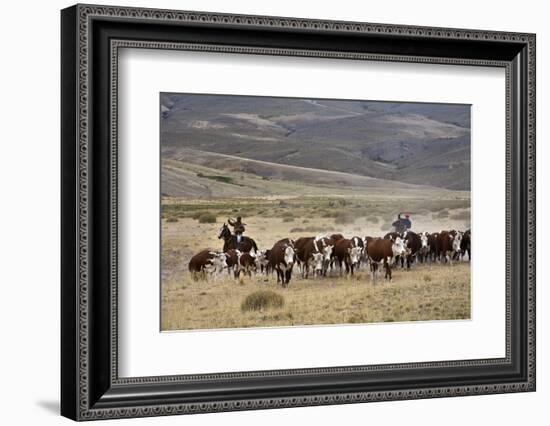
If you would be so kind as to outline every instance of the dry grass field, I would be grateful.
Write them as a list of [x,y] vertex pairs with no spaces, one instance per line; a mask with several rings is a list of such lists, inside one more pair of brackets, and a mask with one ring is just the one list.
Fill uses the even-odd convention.
[[[469,263],[463,262],[452,266],[444,265],[415,265],[411,271],[396,269],[392,283],[379,279],[375,286],[367,271],[362,271],[349,278],[328,277],[321,280],[302,280],[299,273],[294,275],[288,288],[283,289],[275,283],[275,277],[255,276],[238,281],[224,277],[211,280],[194,282],[188,276],[178,281],[168,281],[163,285],[162,304],[162,330],[204,329],[357,323],[466,319],[470,318],[470,292]],[[270,289],[284,297],[284,306],[254,311],[242,311],[241,306],[247,295],[263,289]]]
[[[276,284],[276,276],[257,275],[236,280],[225,274],[205,281],[192,281],[187,267],[190,257],[205,247],[220,251],[224,243],[217,238],[219,228],[229,216],[241,215],[247,226],[246,235],[254,238],[260,249],[271,248],[274,242],[285,237],[295,238],[338,232],[347,236],[382,236],[388,231],[397,211],[413,211],[413,231],[438,231],[442,229],[467,229],[470,225],[469,194],[463,192],[443,191],[437,194],[427,193],[413,197],[391,195],[374,197],[296,196],[275,196],[200,200],[162,197],[162,269],[161,330],[171,330],[363,323],[375,322],[470,319],[470,262],[459,262],[451,266],[414,264],[410,271],[394,268],[393,282],[387,282],[382,277],[374,284],[365,267],[352,277],[340,277],[338,271],[332,271],[329,277],[305,280],[300,278],[299,269],[295,269],[289,287],[284,290]],[[282,296],[283,305],[250,311],[241,308],[246,297],[259,290],[270,290]]]

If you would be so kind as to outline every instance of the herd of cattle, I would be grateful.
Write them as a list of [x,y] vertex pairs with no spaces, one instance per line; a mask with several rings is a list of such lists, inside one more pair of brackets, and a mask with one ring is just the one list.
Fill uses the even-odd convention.
[[329,236],[303,237],[296,239],[285,238],[278,241],[268,250],[258,250],[255,241],[245,236],[239,242],[224,223],[217,237],[225,241],[222,251],[202,250],[191,258],[188,266],[190,271],[195,278],[227,272],[237,277],[254,273],[269,274],[276,270],[278,282],[284,287],[288,286],[294,268],[299,267],[303,279],[307,279],[311,272],[314,277],[324,277],[337,268],[341,277],[344,273],[352,275],[361,266],[369,267],[374,283],[381,265],[385,270],[385,279],[392,279],[392,265],[399,265],[409,269],[413,263],[445,262],[452,266],[453,260],[459,260],[466,256],[471,260],[471,230],[463,232],[457,230],[443,231],[432,233],[407,231],[403,233],[391,232],[380,238],[354,236],[348,239],[341,234],[333,234]]

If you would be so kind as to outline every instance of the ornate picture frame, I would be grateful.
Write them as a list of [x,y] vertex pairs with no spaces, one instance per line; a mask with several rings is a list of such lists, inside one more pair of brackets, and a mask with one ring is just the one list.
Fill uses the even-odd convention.
[[[61,12],[62,88],[61,146],[62,178],[61,386],[61,414],[75,420],[86,420],[290,407],[530,391],[535,391],[535,34],[346,22],[88,5],[76,5]],[[118,50],[127,47],[136,48],[379,61],[502,67],[506,73],[506,357],[500,358],[414,363],[340,366],[318,368],[144,377],[119,377],[117,265],[118,253],[117,178]]]

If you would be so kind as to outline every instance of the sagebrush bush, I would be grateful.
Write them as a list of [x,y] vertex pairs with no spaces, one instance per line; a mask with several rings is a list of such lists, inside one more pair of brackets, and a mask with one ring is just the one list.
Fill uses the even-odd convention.
[[282,295],[275,292],[271,290],[258,290],[248,295],[244,300],[241,305],[241,309],[243,312],[250,311],[259,311],[264,310],[270,308],[281,308],[284,304],[284,298]]
[[333,229],[334,228],[327,228],[320,226],[315,226],[311,225],[313,226],[308,226],[304,228],[304,231],[309,232],[320,232],[329,231]]
[[178,218],[176,217],[168,217],[166,220],[166,222],[171,223],[178,222]]
[[464,210],[462,211],[461,211],[451,215],[450,218],[454,220],[469,220],[470,218],[470,211],[468,210]]
[[295,228],[291,228],[289,232],[292,233],[300,233],[305,231],[304,228],[296,227]]
[[374,224],[379,223],[379,218],[376,216],[370,216],[366,218],[367,222],[376,223]]
[[283,220],[281,221],[286,222],[292,222],[294,221],[294,217],[283,217]]
[[448,218],[449,216],[449,211],[445,209],[446,210],[442,210],[432,216],[435,218],[440,219]]
[[355,222],[355,218],[353,215],[348,212],[341,212],[335,217],[334,222],[336,224],[351,224]]
[[202,213],[198,218],[199,223],[216,223],[217,218],[216,217],[213,213]]

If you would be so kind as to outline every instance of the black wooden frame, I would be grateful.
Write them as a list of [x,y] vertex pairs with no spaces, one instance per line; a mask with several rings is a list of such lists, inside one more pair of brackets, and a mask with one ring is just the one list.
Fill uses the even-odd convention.
[[[62,178],[61,387],[61,413],[76,420],[267,408],[495,393],[535,390],[535,35],[528,34],[298,19],[80,5],[61,11],[62,85],[61,144]],[[508,287],[507,298],[507,356],[501,359],[367,366],[328,366],[322,369],[284,370],[203,375],[120,379],[117,372],[116,281],[116,59],[117,47],[141,47],[168,49],[192,48],[197,50],[220,49],[244,54],[252,53],[416,62],[495,66],[507,68],[507,232],[510,238],[506,259]]]

